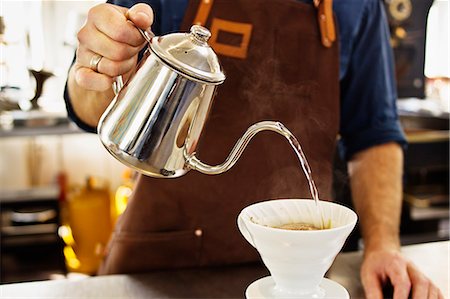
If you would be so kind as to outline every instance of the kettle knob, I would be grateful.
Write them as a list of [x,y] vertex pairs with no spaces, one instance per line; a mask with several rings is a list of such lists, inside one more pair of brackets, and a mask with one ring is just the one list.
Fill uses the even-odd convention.
[[193,25],[190,30],[192,36],[198,41],[202,43],[207,43],[207,42],[211,36],[211,32],[206,28],[202,26],[198,25]]

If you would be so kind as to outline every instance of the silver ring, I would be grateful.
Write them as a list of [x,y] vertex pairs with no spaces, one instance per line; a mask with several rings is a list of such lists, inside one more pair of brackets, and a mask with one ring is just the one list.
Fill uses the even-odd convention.
[[98,72],[98,67],[99,63],[103,57],[104,56],[102,56],[98,54],[94,54],[91,59],[90,62],[90,67],[93,71]]

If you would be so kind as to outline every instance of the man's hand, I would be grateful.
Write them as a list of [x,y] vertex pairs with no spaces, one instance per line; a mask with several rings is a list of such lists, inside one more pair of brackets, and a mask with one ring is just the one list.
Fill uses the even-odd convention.
[[[444,299],[443,294],[429,279],[416,268],[412,262],[404,258],[398,250],[383,250],[379,249],[370,252],[366,252],[361,269],[361,278],[367,299],[381,299],[385,298],[382,292],[383,285],[390,283],[395,290],[391,296],[395,299],[405,299],[409,298],[418,299]],[[409,295],[412,288],[412,296]]]
[[402,201],[402,185],[403,151],[397,143],[387,143],[367,149],[356,154],[349,163],[348,166],[354,203],[360,222],[360,226],[364,240],[364,259],[361,271],[361,277],[367,298],[372,299],[383,299],[382,290],[383,284],[390,282],[394,288],[393,299],[407,299],[411,289],[413,298],[443,298],[442,294],[436,288],[414,265],[400,254],[400,240],[399,232]]
[[[139,32],[136,27],[147,30],[153,22],[153,12],[150,6],[140,3],[129,9],[111,4],[101,4],[94,7],[89,11],[87,21],[78,34],[79,45],[77,51],[77,58],[69,73],[68,88],[71,103],[77,116],[89,125],[96,126],[101,115],[114,97],[111,87],[115,77],[119,75],[127,76],[135,67],[139,51],[145,46],[146,42]],[[91,60],[96,57],[101,57],[96,70],[91,69]]]
[[[131,71],[136,64],[137,55],[145,44],[145,40],[134,26],[129,20],[133,22],[136,26],[142,29],[149,28],[153,20],[153,13],[150,7],[145,4],[137,4],[129,10],[126,8],[109,4],[101,4],[92,8],[89,12],[86,24],[81,29],[78,34],[79,46],[77,50],[77,59],[75,65],[75,79],[79,86],[89,90],[104,91],[110,88],[114,77],[125,74]],[[90,69],[90,62],[92,57],[97,54],[103,56],[98,64],[98,73]]]

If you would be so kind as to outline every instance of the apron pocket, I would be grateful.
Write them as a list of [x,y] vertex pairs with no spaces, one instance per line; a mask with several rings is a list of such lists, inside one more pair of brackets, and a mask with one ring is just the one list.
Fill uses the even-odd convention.
[[190,230],[163,232],[148,232],[144,233],[116,232],[112,236],[107,255],[101,268],[98,274],[134,273],[160,269],[167,269],[187,267],[194,267],[199,265],[202,241],[202,229],[196,229]]

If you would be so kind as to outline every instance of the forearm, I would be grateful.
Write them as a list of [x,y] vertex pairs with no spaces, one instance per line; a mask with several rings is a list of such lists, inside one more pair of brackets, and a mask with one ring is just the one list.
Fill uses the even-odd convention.
[[82,87],[77,83],[75,71],[77,67],[75,63],[69,71],[68,82],[68,91],[72,107],[75,113],[82,121],[91,126],[96,127],[101,116],[114,96],[112,88],[102,91],[89,90]]
[[356,210],[359,216],[359,220],[366,251],[382,249],[398,249],[400,245],[399,236],[400,217],[402,202],[402,183],[403,161],[403,153],[401,147],[395,143],[389,143],[370,148],[359,153],[350,161],[348,165],[353,199]]

